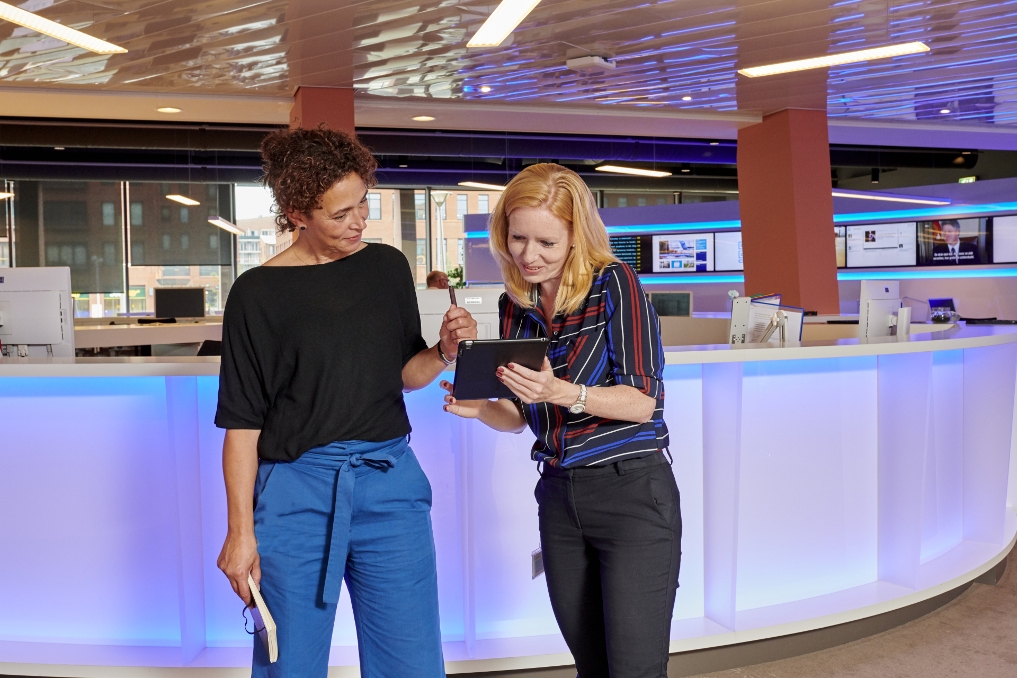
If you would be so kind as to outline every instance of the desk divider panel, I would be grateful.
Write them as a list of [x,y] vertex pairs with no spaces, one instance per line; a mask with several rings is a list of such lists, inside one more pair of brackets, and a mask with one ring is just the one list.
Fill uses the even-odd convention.
[[964,460],[964,539],[1000,545],[1004,537],[1005,513],[999,509],[1006,504],[1010,442],[1017,370],[1017,344],[1003,345],[964,350],[964,403],[963,410]]
[[878,576],[880,580],[911,588],[917,587],[921,550],[924,467],[928,442],[932,353],[911,353],[878,356]]
[[739,489],[741,454],[743,363],[703,364],[703,422],[704,568],[705,612],[707,618],[728,629],[735,631]]

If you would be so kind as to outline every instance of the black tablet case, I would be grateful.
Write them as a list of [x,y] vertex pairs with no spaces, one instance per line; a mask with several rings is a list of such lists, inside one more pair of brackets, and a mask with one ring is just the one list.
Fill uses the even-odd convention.
[[497,368],[512,362],[534,370],[540,370],[547,350],[548,342],[546,338],[532,339],[478,340],[461,341],[459,345],[453,392],[455,399],[463,400],[515,397],[509,388],[499,381],[496,374]]

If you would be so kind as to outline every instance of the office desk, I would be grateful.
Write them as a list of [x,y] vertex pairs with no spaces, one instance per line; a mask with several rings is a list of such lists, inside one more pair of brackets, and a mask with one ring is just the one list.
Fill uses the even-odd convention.
[[[666,411],[684,520],[683,561],[672,631],[672,652],[724,646],[836,625],[918,603],[977,578],[1005,557],[1017,537],[1017,489],[1012,458],[1017,332],[1008,327],[975,327],[917,336],[909,340],[811,342],[794,347],[724,346],[680,347],[666,351]],[[220,460],[222,433],[212,425],[218,385],[218,358],[127,359],[6,360],[0,363],[0,411],[4,412],[0,476],[0,673],[60,676],[128,676],[114,667],[153,667],[152,676],[248,676],[251,638],[243,632],[240,603],[214,565],[227,527]],[[530,579],[530,552],[538,546],[531,435],[502,434],[440,412],[441,391],[434,385],[405,397],[414,430],[412,445],[432,484],[443,640],[449,673],[561,665],[571,662],[549,607],[544,578]],[[342,594],[330,658],[337,675],[354,675],[357,656],[348,594]]]

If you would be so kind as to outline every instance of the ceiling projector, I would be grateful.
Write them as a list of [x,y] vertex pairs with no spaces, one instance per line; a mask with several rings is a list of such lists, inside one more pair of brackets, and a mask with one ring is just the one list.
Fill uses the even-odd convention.
[[616,69],[615,62],[600,56],[591,55],[569,59],[566,62],[566,66],[571,70],[583,73],[600,72]]

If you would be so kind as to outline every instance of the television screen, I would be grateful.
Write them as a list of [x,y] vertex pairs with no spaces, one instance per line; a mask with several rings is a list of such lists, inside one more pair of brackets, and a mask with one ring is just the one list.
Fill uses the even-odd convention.
[[850,226],[846,227],[846,266],[850,268],[859,267],[883,267],[912,266],[916,265],[916,222],[882,224]]
[[670,273],[714,271],[713,233],[691,234],[654,235],[652,242],[652,250],[654,254],[653,265],[653,273]]
[[1017,263],[1017,215],[1011,216],[992,217],[992,263]]
[[837,268],[846,268],[846,227],[841,226],[839,227],[835,226],[834,229],[835,245]]
[[744,270],[742,251],[742,236],[741,231],[715,232],[715,271],[739,271]]
[[650,263],[652,259],[651,244],[651,236],[645,235],[635,235],[633,236],[616,236],[610,237],[610,244],[612,252],[619,260],[628,264],[638,273],[648,273],[653,271]]
[[970,219],[944,219],[918,223],[918,265],[950,266],[983,264],[989,262],[986,232],[986,218],[972,218]]

